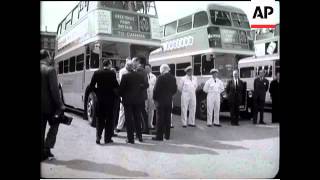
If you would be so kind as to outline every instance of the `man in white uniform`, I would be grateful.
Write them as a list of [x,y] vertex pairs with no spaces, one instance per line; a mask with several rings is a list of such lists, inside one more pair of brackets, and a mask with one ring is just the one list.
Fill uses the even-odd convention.
[[[116,129],[116,132],[120,132],[122,129],[124,125],[125,120],[125,116],[124,107],[122,103],[120,103],[119,117],[118,122]],[[124,66],[121,70],[120,68],[119,75],[119,85],[121,81],[123,75],[128,73],[129,72],[128,69],[133,67],[128,67],[131,66],[132,66],[131,60],[132,59],[128,58],[126,60],[125,68]]]
[[149,86],[149,88],[147,90],[148,99],[147,99],[145,104],[147,115],[148,113],[148,118],[149,128],[154,129],[154,127],[152,123],[153,122],[155,106],[153,99],[153,92],[154,86],[156,82],[156,77],[151,71],[151,66],[150,64],[146,64],[145,66],[145,70],[147,73],[148,80]]
[[[185,128],[187,127],[187,124],[192,127],[195,127],[195,122],[196,102],[196,96],[197,80],[195,76],[192,76],[192,68],[193,67],[189,66],[185,69],[186,74],[187,75],[181,78],[180,89],[182,94],[181,95],[181,118],[184,129]],[[187,112],[189,109],[189,114],[188,123],[187,120]]]
[[210,127],[212,126],[212,113],[214,110],[214,126],[218,126],[219,127],[221,126],[219,122],[220,102],[220,95],[224,90],[223,82],[219,79],[217,78],[218,74],[218,70],[216,69],[211,69],[210,72],[212,75],[212,77],[206,81],[206,82],[203,88],[203,91],[207,93],[207,126]]

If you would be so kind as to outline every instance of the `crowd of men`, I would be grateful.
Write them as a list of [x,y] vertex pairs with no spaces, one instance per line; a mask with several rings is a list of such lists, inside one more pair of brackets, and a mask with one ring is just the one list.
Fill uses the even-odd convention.
[[[143,142],[143,138],[142,134],[150,134],[150,129],[155,129],[156,133],[152,140],[161,141],[170,139],[172,103],[173,96],[178,90],[181,91],[181,120],[183,128],[191,127],[195,127],[196,99],[196,91],[198,87],[197,78],[192,75],[192,66],[185,68],[186,75],[182,77],[180,83],[176,83],[176,78],[170,72],[170,67],[166,64],[160,65],[160,75],[157,77],[152,73],[150,64],[143,65],[140,58],[135,57],[131,59],[127,58],[125,65],[119,72],[119,76],[118,81],[114,68],[113,70],[111,60],[102,58],[103,65],[103,69],[95,71],[92,77],[90,85],[91,90],[95,92],[97,96],[96,117],[97,115],[96,130],[96,143],[100,145],[103,131],[104,131],[104,143],[113,143],[112,137],[118,135],[114,132],[120,132],[125,124],[127,135],[126,143],[135,144],[134,132],[138,141]],[[55,69],[52,65],[52,59],[46,51],[41,51],[41,110],[41,160],[54,156],[50,150],[54,146],[58,129],[59,123],[51,123],[52,117],[56,111],[64,111],[65,108],[60,97]],[[220,96],[223,91],[227,92],[231,118],[231,125],[239,126],[239,107],[242,96],[244,83],[239,77],[237,69],[233,71],[233,78],[228,81],[226,88],[218,77],[219,70],[215,69],[211,69],[212,77],[206,81],[203,87],[203,91],[207,94],[207,127],[215,126],[221,127],[219,120],[220,102]],[[269,82],[264,77],[264,71],[262,70],[254,82],[253,105],[253,123],[256,124],[258,112],[260,113],[260,124],[265,124],[263,117],[264,105],[266,93],[269,87]],[[279,73],[277,73],[277,78],[271,82],[270,89],[271,98],[274,102],[272,117],[272,122],[279,122]],[[50,127],[46,139],[44,134],[48,120]],[[154,113],[156,110],[156,127],[153,125]]]

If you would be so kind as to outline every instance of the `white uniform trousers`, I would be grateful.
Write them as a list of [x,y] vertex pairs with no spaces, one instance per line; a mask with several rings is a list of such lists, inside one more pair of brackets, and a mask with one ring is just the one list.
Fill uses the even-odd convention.
[[219,120],[220,104],[220,94],[214,93],[210,93],[210,91],[207,95],[207,125],[212,125],[212,114],[214,110],[214,124],[219,124]]
[[[195,125],[195,121],[196,105],[196,97],[195,93],[182,92],[181,99],[181,117],[182,123],[185,127],[188,123],[188,125]],[[189,113],[188,122],[187,121],[187,112],[189,109]]]
[[120,103],[120,107],[119,114],[118,123],[116,129],[121,130],[123,128],[125,120],[125,116],[124,107],[122,103]]
[[148,115],[148,118],[149,128],[154,128],[153,124],[152,124],[154,116],[154,113],[155,107],[153,99],[147,99],[145,102],[146,105],[145,106],[146,111]]

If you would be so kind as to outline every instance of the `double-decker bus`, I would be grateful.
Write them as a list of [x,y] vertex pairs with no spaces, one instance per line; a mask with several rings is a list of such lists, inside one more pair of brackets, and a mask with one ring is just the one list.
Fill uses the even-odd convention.
[[[253,36],[248,19],[244,11],[236,7],[213,4],[209,4],[203,9],[189,15],[166,24],[162,28],[162,38],[161,43],[162,47],[154,51],[150,55],[149,60],[154,74],[159,75],[159,65],[166,63],[171,67],[171,73],[176,76],[178,85],[180,82],[180,77],[185,75],[184,69],[190,65],[193,67],[193,75],[197,76],[198,80],[197,99],[197,109],[196,113],[198,118],[202,119],[206,119],[207,112],[206,95],[202,89],[206,81],[211,77],[210,71],[213,67],[219,69],[219,77],[226,84],[232,77],[232,71],[237,68],[239,59],[255,55],[254,48]],[[222,101],[221,111],[228,111],[227,98],[226,93],[222,93]],[[240,107],[242,112],[247,112],[247,104],[246,102],[247,94],[243,92],[243,101]],[[174,107],[180,107],[181,91],[174,96]]]
[[[255,56],[242,59],[239,62],[239,66],[240,78],[247,83],[247,91],[252,92],[253,88],[254,79],[257,77],[260,70],[264,70],[266,79],[270,82],[275,78],[277,72],[280,72],[280,44],[279,27],[279,23],[275,29],[259,29],[256,34],[255,43],[255,50],[256,54]],[[269,91],[266,94],[265,109],[269,110],[273,107],[271,105],[272,103]]]
[[57,69],[61,93],[63,94],[63,101],[66,106],[84,112],[84,119],[88,119],[90,124],[94,125],[96,119],[95,112],[97,97],[93,90],[89,88],[90,81],[94,72],[103,66],[99,59],[103,57],[111,59],[115,68],[119,69],[120,63],[125,61],[126,57],[139,57],[144,61],[141,63],[148,63],[148,59],[150,52],[160,47],[160,29],[156,7],[154,1],[80,1],[72,11],[62,20],[57,29],[57,39],[55,55],[55,65]]

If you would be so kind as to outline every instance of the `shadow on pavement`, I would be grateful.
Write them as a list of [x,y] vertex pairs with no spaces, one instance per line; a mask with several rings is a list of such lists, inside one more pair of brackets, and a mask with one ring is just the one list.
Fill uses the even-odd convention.
[[94,162],[85,160],[81,160],[75,159],[76,160],[65,161],[59,160],[55,160],[49,161],[46,163],[58,165],[63,165],[67,167],[72,169],[79,170],[95,172],[108,174],[120,176],[131,177],[145,177],[149,176],[147,173],[139,171],[133,171],[123,168],[123,167],[111,164],[99,163]]

